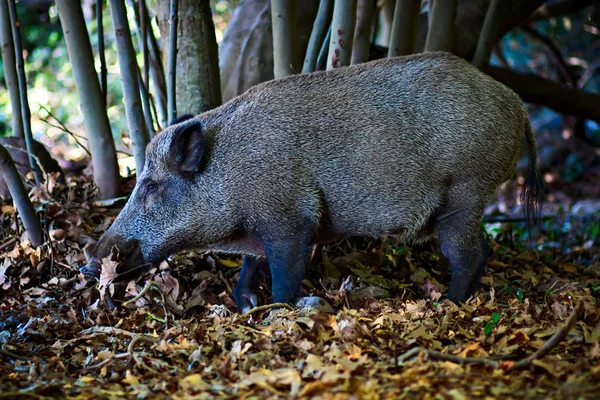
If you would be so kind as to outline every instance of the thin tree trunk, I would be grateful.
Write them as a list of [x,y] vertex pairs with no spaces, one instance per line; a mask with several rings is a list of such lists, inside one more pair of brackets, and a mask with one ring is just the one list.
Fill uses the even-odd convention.
[[216,39],[214,23],[212,17],[212,13],[209,0],[201,0],[199,6],[200,29],[199,38],[198,56],[200,63],[198,67],[199,72],[201,108],[200,112],[204,112],[222,105],[222,100],[218,51]]
[[420,0],[397,0],[395,9],[389,48],[388,57],[392,57],[413,54],[415,50],[419,15],[420,11]]
[[29,198],[20,176],[8,151],[0,144],[0,170],[4,176],[4,178],[17,209],[20,217],[27,232],[29,239],[34,247],[39,246],[43,244],[43,231],[34,208]]
[[432,15],[433,11],[434,0],[425,0],[423,1],[427,1],[427,5],[428,9],[427,18],[428,25],[431,26],[432,24]]
[[178,36],[178,0],[170,0],[169,14],[169,35],[168,68],[167,93],[168,124],[171,124],[177,117],[176,88],[176,73],[178,46],[177,42]]
[[141,68],[138,68],[138,82],[140,89],[140,96],[142,101],[144,117],[148,131],[150,140],[154,137],[154,122],[150,105],[149,78],[150,73],[149,66],[148,31],[147,28],[142,21],[144,20],[144,15],[143,0],[141,0],[137,3],[132,0],[128,0],[129,5],[134,11],[135,16],[134,23],[134,28],[138,43],[138,47],[143,56],[143,73]]
[[379,22],[380,28],[379,39],[377,43],[381,46],[385,47],[389,47],[389,44],[393,22],[393,17],[395,6],[395,0],[384,0],[379,12]]
[[452,51],[454,36],[454,22],[456,11],[457,0],[445,0],[441,1],[434,1],[432,10],[431,11],[431,22],[428,30],[425,47],[425,52],[444,51],[448,52]]
[[146,123],[146,125],[150,138],[153,138],[155,133],[153,121],[152,110],[150,104],[150,96],[147,88],[144,84],[142,74],[139,67],[137,73],[138,78],[138,82],[140,89],[140,96],[142,101],[144,118]]
[[271,0],[271,14],[273,34],[274,77],[278,79],[297,72],[296,53],[297,55],[296,12],[296,7],[295,0]]
[[8,6],[12,29],[12,33],[15,50],[15,56],[17,64],[17,72],[19,87],[21,111],[23,122],[23,131],[27,149],[30,166],[33,172],[36,184],[39,185],[42,181],[42,175],[33,155],[33,136],[31,126],[31,115],[28,101],[27,84],[25,70],[20,32],[20,24],[18,17],[15,0],[9,0]]
[[114,27],[117,53],[121,75],[126,115],[131,141],[132,152],[135,160],[137,177],[141,174],[143,170],[145,159],[145,150],[149,140],[149,135],[146,127],[142,105],[138,80],[138,67],[136,59],[127,18],[124,0],[110,0],[110,6]]
[[4,76],[9,94],[12,118],[12,136],[24,138],[23,127],[23,123],[19,90],[19,85],[17,71],[14,42],[12,36],[12,32],[7,0],[0,0],[0,16],[2,56],[4,71]]
[[372,32],[372,28],[376,4],[376,0],[358,0],[356,26],[354,36],[351,60],[351,64],[357,64],[367,62],[369,58]]
[[501,19],[503,15],[502,0],[492,0],[490,4],[486,15],[473,60],[473,63],[477,68],[482,69],[489,64],[491,54],[497,40]]
[[327,32],[330,23],[333,6],[333,0],[321,0],[320,2],[318,12],[313,27],[309,41],[303,66],[302,73],[307,73],[314,72],[317,67],[317,61],[320,49]]
[[158,44],[153,32],[152,27],[151,20],[145,0],[141,0],[138,4],[142,7],[134,7],[136,27],[140,27],[144,23],[147,27],[145,36],[147,41],[149,61],[149,73],[155,96],[152,97],[156,106],[155,115],[159,130],[162,126],[167,126],[167,94],[165,77],[161,54]]
[[103,7],[102,7],[104,0],[96,0],[96,12],[97,28],[98,48],[98,52],[100,64],[100,84],[105,104],[105,109],[107,106],[107,71],[105,55],[104,33],[103,28]]
[[335,0],[332,23],[332,29],[327,64],[327,71],[342,66],[350,65],[356,19],[357,0]]
[[79,0],[56,0],[57,7],[75,80],[76,87],[84,120],[90,150],[92,157],[94,180],[99,189],[101,198],[113,198],[118,196],[120,179],[114,141],[106,111],[106,106],[96,71],[91,47],[81,7]]
[[328,53],[330,40],[331,37],[332,25],[330,24],[324,39],[317,59],[316,70],[322,70],[326,68],[326,58]]

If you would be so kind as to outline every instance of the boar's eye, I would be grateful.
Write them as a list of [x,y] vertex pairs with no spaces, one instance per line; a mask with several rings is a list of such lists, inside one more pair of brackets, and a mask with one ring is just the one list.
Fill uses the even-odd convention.
[[157,191],[158,190],[158,186],[156,183],[152,182],[148,182],[146,188],[147,189],[146,191],[147,195],[149,193],[153,193]]

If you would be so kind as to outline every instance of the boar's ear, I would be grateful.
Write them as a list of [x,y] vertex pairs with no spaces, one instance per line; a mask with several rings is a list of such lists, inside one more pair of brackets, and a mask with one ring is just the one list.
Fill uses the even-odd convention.
[[208,155],[208,146],[206,138],[202,131],[202,127],[200,122],[194,122],[179,129],[174,135],[170,148],[171,153],[181,171],[191,173],[199,173],[206,162]]

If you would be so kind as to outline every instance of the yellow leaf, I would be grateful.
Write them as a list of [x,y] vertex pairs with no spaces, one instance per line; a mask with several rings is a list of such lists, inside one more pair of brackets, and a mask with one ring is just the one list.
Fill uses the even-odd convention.
[[1,212],[5,214],[12,215],[13,215],[15,211],[13,207],[8,205],[5,205],[1,207]]
[[218,261],[220,264],[225,266],[231,268],[239,267],[241,264],[241,262],[236,262],[231,260],[225,259],[219,259]]
[[126,372],[126,377],[121,381],[124,383],[134,386],[138,386],[140,383],[138,377],[134,376],[129,369]]
[[201,391],[208,390],[209,386],[202,378],[201,374],[193,374],[186,377],[179,382],[180,387],[187,392],[188,390]]

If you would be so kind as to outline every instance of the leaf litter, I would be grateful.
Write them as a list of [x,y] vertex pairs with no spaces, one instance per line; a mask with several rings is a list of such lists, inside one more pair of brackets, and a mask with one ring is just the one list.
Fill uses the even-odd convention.
[[[86,176],[71,177],[66,185],[31,191],[46,230],[47,244],[37,249],[32,248],[10,205],[3,205],[0,212],[0,398],[177,398],[426,398],[456,399],[479,398],[595,398],[600,391],[600,266],[598,245],[596,227],[572,221],[560,214],[541,229],[536,249],[529,249],[516,238],[525,234],[518,227],[497,232],[491,242],[492,252],[479,294],[461,306],[444,300],[450,275],[434,244],[412,248],[394,240],[349,239],[316,248],[303,284],[304,295],[320,296],[333,307],[333,313],[306,308],[263,306],[243,315],[237,314],[231,293],[239,274],[241,258],[185,251],[145,270],[136,280],[118,282],[118,262],[105,258],[100,282],[90,281],[77,271],[85,262],[84,251],[111,225],[123,202],[94,202],[95,187]],[[261,305],[271,302],[268,278],[260,287]]]

